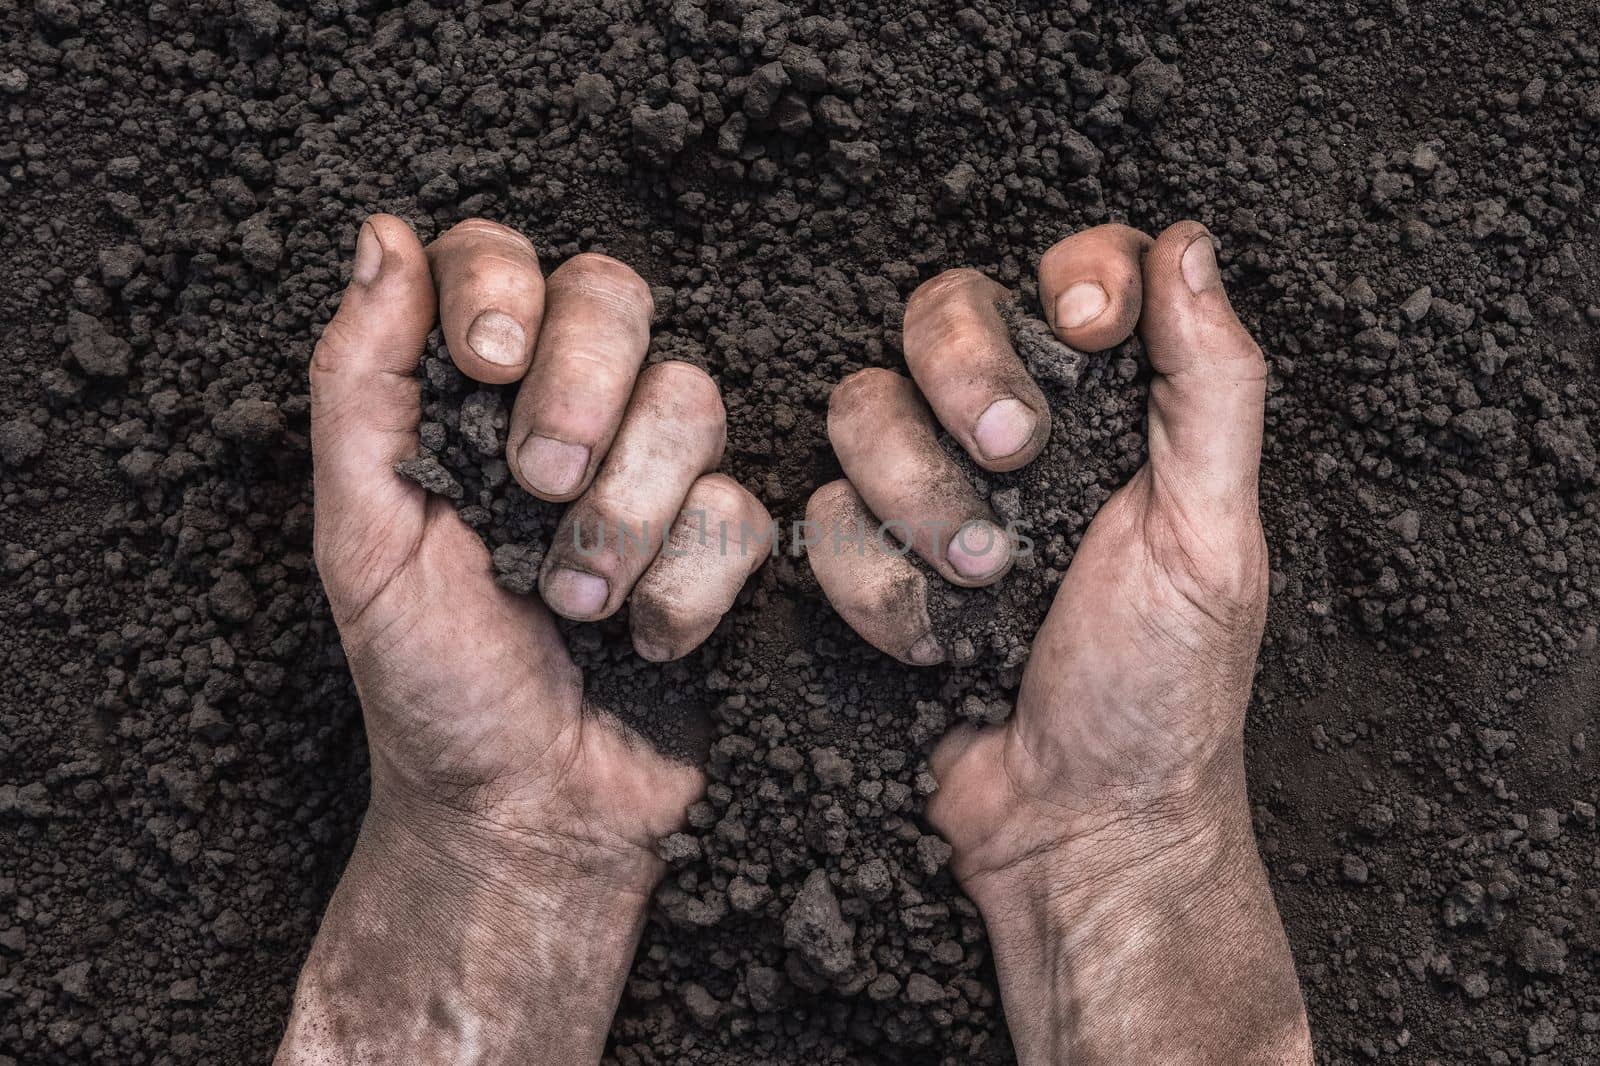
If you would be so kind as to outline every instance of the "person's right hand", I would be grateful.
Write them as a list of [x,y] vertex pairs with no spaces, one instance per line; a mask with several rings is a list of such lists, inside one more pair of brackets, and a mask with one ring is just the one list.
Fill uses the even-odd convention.
[[[951,844],[953,868],[987,919],[1015,1040],[1026,1062],[1304,1062],[1305,1022],[1292,965],[1254,847],[1244,788],[1242,727],[1267,601],[1267,555],[1256,503],[1267,371],[1260,351],[1230,308],[1207,230],[1184,221],[1153,240],[1127,226],[1103,225],[1058,242],[1039,264],[1040,295],[1056,337],[1079,350],[1108,349],[1139,329],[1152,367],[1147,464],[1099,511],[1081,543],[1033,647],[1012,717],[998,727],[957,729],[934,752],[929,818]],[[836,387],[827,425],[846,478],[819,489],[808,505],[812,570],[840,615],[870,642],[905,662],[927,665],[945,658],[928,618],[926,580],[910,561],[867,539],[833,536],[877,519],[915,534],[910,545],[946,579],[971,586],[999,580],[1011,562],[1008,539],[984,528],[994,517],[937,443],[935,418],[985,470],[1015,470],[1038,455],[1048,435],[1049,409],[1010,344],[996,304],[1008,294],[976,271],[954,269],[919,287],[906,308],[903,349],[915,383],[885,370],[862,370]],[[1213,997],[1225,983],[1238,998],[1219,1005]]]
[[[522,234],[480,219],[460,223],[425,248],[401,219],[376,214],[360,228],[350,284],[311,361],[316,561],[362,703],[372,763],[372,797],[359,841],[304,972],[280,1061],[597,1061],[661,863],[654,843],[680,825],[703,783],[699,770],[668,759],[588,700],[552,613],[582,621],[608,617],[628,601],[634,650],[656,661],[681,657],[706,638],[766,553],[767,512],[749,491],[715,470],[725,445],[725,414],[716,384],[704,371],[679,361],[644,366],[653,306],[649,288],[628,266],[602,255],[578,255],[544,278],[532,245]],[[508,466],[527,491],[549,501],[572,501],[545,559],[536,599],[497,586],[485,546],[449,503],[395,473],[395,464],[416,454],[422,413],[416,367],[437,321],[457,368],[480,383],[522,382],[510,421]],[[722,523],[756,532],[750,542],[697,535]]]

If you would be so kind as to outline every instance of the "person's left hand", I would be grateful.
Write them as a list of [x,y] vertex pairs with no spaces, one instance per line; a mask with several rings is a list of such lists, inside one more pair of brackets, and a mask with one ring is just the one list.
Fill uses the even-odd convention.
[[[316,559],[363,706],[372,764],[372,798],[362,836],[306,968],[283,1056],[288,1062],[337,1021],[356,1049],[389,1061],[416,1061],[417,1044],[401,1040],[393,1015],[429,1017],[427,1003],[377,1008],[342,982],[388,958],[394,941],[407,939],[451,953],[452,994],[509,1056],[535,1047],[546,1062],[598,1056],[651,889],[663,870],[653,844],[678,826],[703,785],[699,771],[664,758],[608,714],[585,705],[582,680],[551,614],[587,621],[612,615],[629,599],[634,648],[653,661],[681,657],[708,636],[766,553],[767,512],[748,491],[715,470],[725,446],[725,416],[717,387],[706,373],[684,362],[660,362],[642,371],[652,315],[651,290],[629,267],[603,255],[581,254],[543,280],[532,244],[513,230],[481,220],[464,221],[424,249],[405,222],[380,214],[361,228],[350,286],[318,345],[311,364]],[[538,600],[496,586],[486,548],[451,505],[393,472],[418,446],[421,383],[414,373],[437,314],[456,367],[479,382],[523,382],[511,420],[508,465],[523,487],[548,501],[573,501],[544,563]],[[487,994],[520,981],[516,999],[577,997],[586,1003],[531,1018]],[[724,550],[700,533],[721,524],[761,532],[740,550]]]

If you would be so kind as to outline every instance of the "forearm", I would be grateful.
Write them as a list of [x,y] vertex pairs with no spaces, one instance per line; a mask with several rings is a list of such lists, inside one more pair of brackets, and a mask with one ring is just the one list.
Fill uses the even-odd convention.
[[552,1062],[566,1064],[598,1062],[639,935],[655,870],[641,868],[629,885],[592,876],[537,847],[509,851],[500,844],[407,826],[406,820],[377,812],[370,814],[299,979],[293,1011],[275,1062],[282,1064],[401,1062],[420,1064]]
[[971,887],[986,918],[1012,1035],[1022,1063],[1083,1065],[1296,1064],[1312,1062],[1305,1012],[1286,939],[1256,849],[1241,786],[1198,815],[1140,817],[1105,823],[1024,866],[992,875]]

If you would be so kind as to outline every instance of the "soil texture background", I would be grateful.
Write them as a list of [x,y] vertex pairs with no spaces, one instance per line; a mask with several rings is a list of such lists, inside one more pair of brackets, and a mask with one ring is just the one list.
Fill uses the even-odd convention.
[[[723,387],[731,434],[725,465],[786,522],[836,469],[823,429],[831,384],[865,365],[900,368],[899,309],[916,284],[953,265],[984,269],[1037,317],[1033,270],[1044,249],[1079,227],[1120,220],[1152,232],[1192,216],[1216,233],[1232,298],[1272,363],[1262,486],[1274,595],[1247,739],[1254,814],[1325,1062],[1584,1064],[1600,1060],[1600,831],[1596,825],[1600,695],[1600,46],[1587,0],[1333,0],[1004,3],[576,0],[383,4],[360,0],[0,0],[0,303],[7,332],[0,377],[0,1064],[264,1062],[277,1042],[297,970],[359,826],[367,791],[360,715],[312,562],[306,362],[343,286],[359,221],[375,209],[403,215],[426,239],[475,214],[522,228],[549,269],[581,250],[617,255],[653,285],[658,312],[651,355],[703,365]],[[705,752],[709,791],[662,850],[669,862],[607,1051],[617,1065],[1013,1062],[981,922],[948,875],[948,847],[921,821],[929,747],[954,720],[1007,715],[1028,639],[1094,510],[1142,461],[1145,368],[1133,344],[1055,370],[1056,436],[1033,469],[985,484],[1002,517],[1022,516],[1036,549],[989,604],[940,604],[973,643],[971,664],[910,672],[862,645],[825,606],[802,555],[769,563],[707,646],[666,668],[633,658],[619,623],[571,630],[596,698],[663,742]],[[515,582],[537,525],[462,443],[468,393],[433,352],[426,436]]]

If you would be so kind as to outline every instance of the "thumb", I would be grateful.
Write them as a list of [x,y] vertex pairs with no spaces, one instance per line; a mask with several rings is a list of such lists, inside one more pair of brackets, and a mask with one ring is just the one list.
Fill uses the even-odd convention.
[[1149,461],[1158,485],[1196,519],[1212,526],[1255,514],[1258,470],[1261,456],[1267,371],[1262,353],[1234,312],[1222,282],[1210,234],[1198,222],[1180,222],[1163,232],[1145,258],[1144,299],[1140,328],[1156,377],[1150,389]]
[[310,368],[315,498],[315,544],[318,566],[337,620],[343,621],[360,612],[410,554],[422,532],[425,513],[425,492],[393,472],[393,464],[416,453],[420,416],[420,383],[414,374],[435,316],[435,295],[424,249],[408,225],[392,215],[373,215],[360,228],[349,287],[316,346]]

